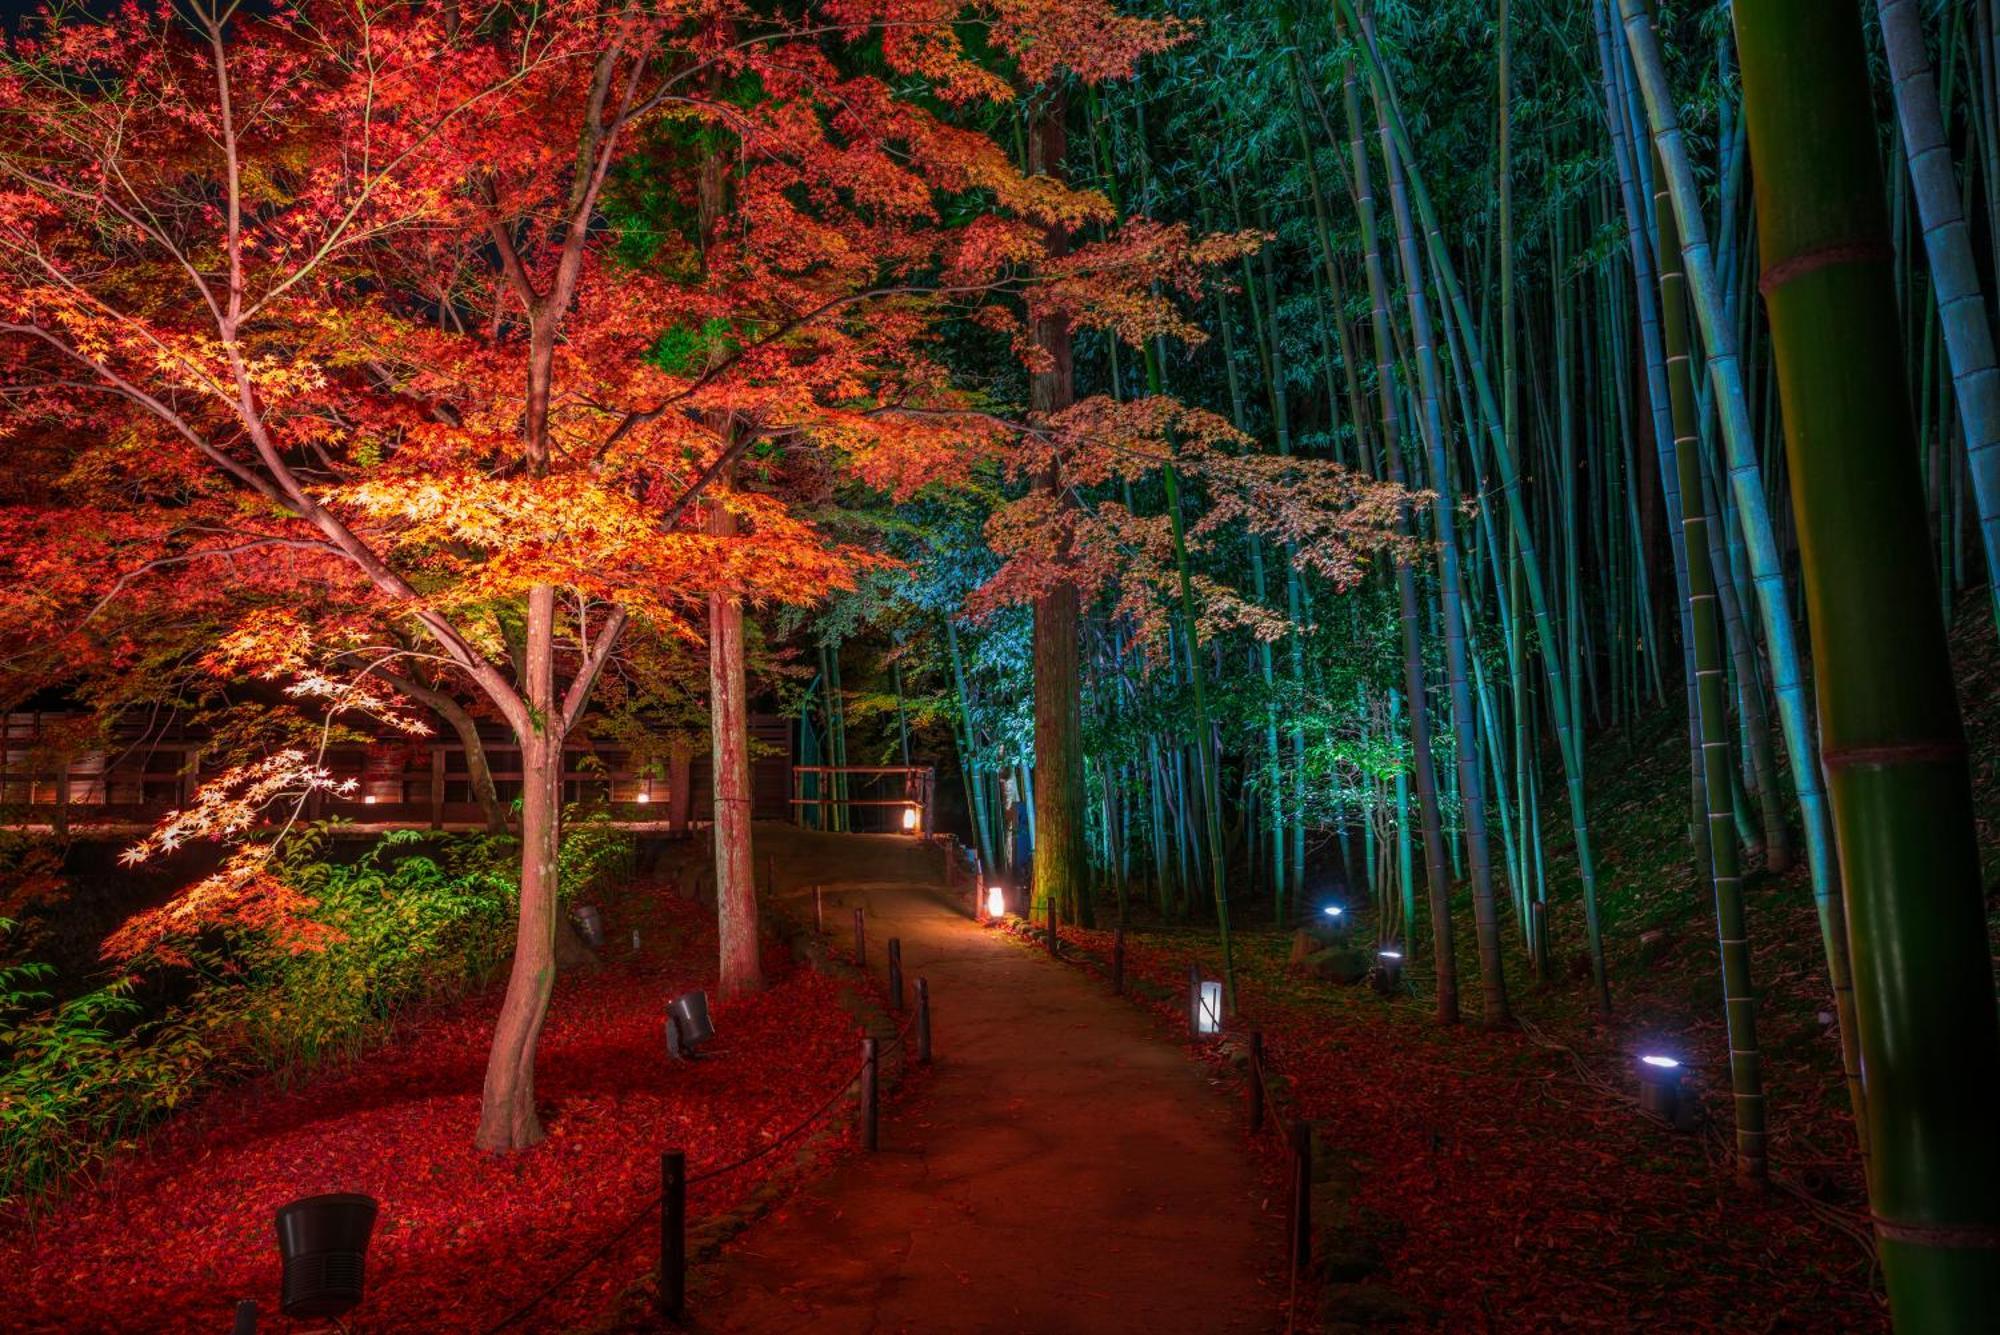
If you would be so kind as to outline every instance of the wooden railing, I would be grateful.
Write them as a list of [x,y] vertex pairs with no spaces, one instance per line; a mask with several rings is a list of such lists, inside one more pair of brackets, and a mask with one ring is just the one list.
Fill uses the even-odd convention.
[[[1,755],[0,827],[66,830],[97,828],[142,829],[191,802],[200,783],[214,774],[204,763],[204,745],[194,740],[149,742],[120,752],[92,751],[68,756],[66,763],[50,758],[45,748],[16,747]],[[350,794],[313,794],[305,813],[311,819],[341,818],[363,828],[484,829],[487,814],[476,798],[462,743],[440,741],[396,742],[370,746],[330,746],[321,761],[337,778],[354,780]],[[631,767],[629,752],[579,748],[566,752],[562,785],[564,802],[605,806],[620,824],[664,831],[707,822],[707,802],[694,801],[679,808],[688,814],[677,821],[669,783],[660,770]],[[499,805],[510,809],[522,782],[518,744],[494,742],[483,746]],[[759,781],[759,818],[782,818],[790,813],[778,796],[795,780],[773,773]],[[707,791],[706,763],[684,770],[691,795]],[[778,754],[755,763],[761,769],[789,768],[788,757]]]

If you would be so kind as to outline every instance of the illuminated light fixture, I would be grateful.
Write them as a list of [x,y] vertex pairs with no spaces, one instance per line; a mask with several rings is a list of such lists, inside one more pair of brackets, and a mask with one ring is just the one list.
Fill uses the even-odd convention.
[[1322,909],[1323,915],[1330,919],[1340,919],[1344,914],[1344,908],[1339,905],[1329,904]]
[[1005,916],[1006,906],[1004,886],[996,882],[986,888],[986,911],[988,916],[996,919]]
[[1404,959],[1403,952],[1393,948],[1378,949],[1376,967],[1370,972],[1376,992],[1386,996],[1397,990],[1400,985],[1400,974]]
[[340,1193],[302,1198],[279,1209],[276,1220],[282,1263],[281,1309],[286,1316],[307,1319],[336,1318],[357,1306],[363,1297],[366,1252],[378,1212],[378,1203],[368,1195]]
[[1679,1127],[1684,1126],[1681,1092],[1681,1062],[1670,1056],[1648,1054],[1640,1057],[1638,1103],[1643,1110]]
[[682,994],[668,1005],[666,1033],[669,1056],[681,1060],[695,1060],[701,1056],[697,1047],[716,1036],[709,1014],[706,992],[698,990]]
[[909,805],[904,808],[901,819],[902,829],[906,832],[916,832],[919,828],[921,817],[921,809],[915,805]]
[[365,805],[375,805],[377,802],[377,797],[373,794],[368,794],[363,797],[363,801]]
[[650,800],[650,793],[642,789],[636,796],[635,800],[637,804],[649,804]]
[[1198,1037],[1217,1035],[1222,1029],[1223,985],[1219,980],[1203,980],[1200,984],[1195,1015],[1195,1032]]

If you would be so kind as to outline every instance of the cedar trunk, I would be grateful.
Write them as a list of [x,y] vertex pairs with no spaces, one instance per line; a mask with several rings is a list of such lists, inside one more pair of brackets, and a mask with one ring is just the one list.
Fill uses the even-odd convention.
[[[1081,694],[1078,631],[1080,600],[1076,585],[1063,580],[1042,593],[1035,601],[1033,628],[1035,731],[1033,885],[1037,907],[1053,906],[1064,919],[1087,927],[1092,925],[1081,730]],[[1030,376],[1030,414],[1039,421],[1070,406],[1074,399],[1072,345],[1068,317],[1052,312],[1036,317],[1031,331],[1035,345],[1048,359],[1046,368]],[[1030,170],[1058,176],[1065,145],[1065,100],[1057,95],[1036,122],[1030,143]],[[1066,511],[1070,503],[1058,463],[1040,483]],[[1051,254],[1060,255],[1067,249],[1065,233],[1055,228],[1048,237]],[[1067,525],[1059,539],[1058,564],[1062,564],[1068,548]]]
[[[750,789],[742,607],[739,598],[725,591],[709,595],[711,714],[715,859],[720,956],[719,993],[725,1000],[757,991],[763,986],[758,943],[758,914],[751,835],[752,798]],[[734,516],[718,504],[711,515],[710,532],[727,535],[735,532]]]

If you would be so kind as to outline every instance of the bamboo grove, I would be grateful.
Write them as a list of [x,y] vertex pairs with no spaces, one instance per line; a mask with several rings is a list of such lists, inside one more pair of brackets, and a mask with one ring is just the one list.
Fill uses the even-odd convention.
[[[2000,1308],[2000,1033],[1967,748],[1946,637],[2000,599],[2000,0],[831,0],[824,4],[304,4],[310,24],[204,3],[150,7],[158,32],[71,29],[0,77],[0,336],[7,395],[47,419],[0,435],[50,476],[5,496],[15,594],[0,613],[39,640],[37,681],[139,711],[122,652],[174,679],[236,671],[419,733],[421,704],[479,753],[475,711],[523,744],[522,849],[515,965],[488,1072],[481,1148],[535,1145],[534,1052],[557,964],[564,742],[614,733],[686,803],[692,754],[712,746],[724,995],[761,986],[748,720],[754,702],[792,727],[804,821],[848,828],[869,766],[946,759],[938,807],[1030,915],[1084,926],[1155,920],[1216,933],[1233,1010],[1232,930],[1293,930],[1339,908],[1403,954],[1437,1023],[1508,1027],[1522,992],[1574,989],[1597,1017],[1620,1014],[1619,946],[1637,933],[1600,858],[1605,739],[1663,718],[1686,743],[1674,870],[1711,928],[1735,1175],[1759,1190],[1778,1136],[1759,1034],[1755,883],[1795,871],[1811,885],[1824,990],[1891,1305],[1907,1330],[1975,1330]],[[126,643],[81,666],[63,646],[133,581],[153,599],[118,624]],[[167,441],[158,478],[127,480],[107,399]],[[305,795],[334,781],[294,753],[294,768],[233,771],[241,790]],[[174,148],[127,180],[127,113]],[[229,587],[172,571],[238,555],[261,574]],[[393,147],[385,166],[343,147],[358,120]],[[217,875],[231,905],[268,880],[248,862]],[[508,827],[482,759],[471,770],[490,830]]]
[[[1080,629],[1052,642],[1047,605],[961,614],[987,570],[962,560],[985,513],[978,504],[903,513],[912,541],[895,678],[935,686],[921,706],[949,724],[981,855],[1070,920],[1138,910],[1229,925],[1307,922],[1328,901],[1368,906],[1378,939],[1428,960],[1437,1020],[1507,1024],[1510,990],[1585,967],[1600,1008],[1618,1006],[1604,941],[1618,931],[1593,860],[1584,740],[1664,709],[1686,718],[1686,878],[1712,907],[1740,1177],[1764,1177],[1768,1142],[1744,875],[1808,868],[1858,1144],[1870,1173],[1892,1297],[1912,1328],[1961,1329],[1992,1295],[1995,1153],[1963,1118],[1990,1117],[1996,1095],[1990,973],[1941,636],[1997,569],[1992,262],[2000,241],[2000,20],[1993,4],[1715,3],[1332,3],[1175,7],[1205,25],[1199,47],[1159,55],[1142,79],[1025,106],[1008,132],[1024,161],[1103,190],[1124,212],[1265,236],[1200,310],[1206,342],[1076,340],[1078,390],[1134,399],[1165,392],[1215,407],[1271,456],[1332,459],[1407,489],[1396,525],[1415,542],[1345,593],[1301,570],[1292,547],[1206,522],[1202,490],[1172,477],[1120,503],[1171,522],[1176,586],[1222,584],[1270,618],[1259,628],[1214,627],[1189,596],[1174,607],[1164,655],[1145,652],[1112,606],[1083,607]],[[1077,743],[1037,691],[1066,652],[1080,653],[1080,771],[1036,766]],[[1889,868],[1888,828],[1937,841],[1918,879]],[[1045,831],[1080,814],[1087,871],[1062,872]],[[1823,76],[1799,74],[1791,42],[1825,49]],[[1886,1056],[1915,1042],[1936,1065],[1924,1075]],[[802,724],[841,743],[842,720],[809,708]],[[1815,463],[1838,440],[1879,464]],[[1851,286],[1790,297],[1792,276]],[[1059,163],[1048,158],[1050,116],[1067,129]],[[1819,144],[1822,117],[1854,142]]]

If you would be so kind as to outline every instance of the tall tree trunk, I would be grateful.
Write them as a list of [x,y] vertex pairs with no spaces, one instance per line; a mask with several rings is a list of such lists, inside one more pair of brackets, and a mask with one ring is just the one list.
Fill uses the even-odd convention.
[[[1040,908],[1053,904],[1064,920],[1092,926],[1082,746],[1080,653],[1078,638],[1080,599],[1077,587],[1065,579],[1044,591],[1035,599],[1033,623],[1035,759],[1034,769],[1036,834],[1033,858],[1034,899]],[[1074,400],[1072,341],[1067,317],[1059,312],[1037,316],[1032,331],[1033,342],[1049,363],[1029,377],[1029,409],[1037,421],[1071,406]],[[1066,142],[1064,97],[1051,96],[1034,124],[1029,141],[1029,166],[1032,173],[1059,179]],[[1059,460],[1039,482],[1065,510],[1071,503]],[[1059,256],[1067,250],[1067,233],[1056,227],[1047,236],[1050,252]],[[1056,559],[1066,564],[1068,541],[1065,523]]]
[[1737,0],[1735,11],[1763,266],[1809,614],[1826,770],[1845,885],[1872,1154],[1869,1197],[1895,1324],[1906,1331],[1988,1330],[2000,1304],[2000,1139],[1993,1135],[1993,1109],[2000,1104],[2000,1039],[1966,748],[1930,558],[1909,401],[1903,380],[1866,58],[1854,0]]
[[1492,1027],[1510,1020],[1491,870],[1491,859],[1476,720],[1471,700],[1463,581],[1456,518],[1457,498],[1452,482],[1442,405],[1442,390],[1424,278],[1407,199],[1403,168],[1389,132],[1385,109],[1378,104],[1378,126],[1391,194],[1424,409],[1420,433],[1429,458],[1434,530],[1439,547],[1439,596],[1444,635],[1459,792],[1472,885],[1476,940],[1481,969],[1482,1023]]
[[522,754],[522,857],[519,911],[514,955],[489,1054],[475,1145],[496,1152],[528,1148],[544,1138],[534,1101],[534,1056],[556,975],[555,944],[561,828],[563,752],[562,711],[554,690],[554,634],[556,589],[542,584],[528,592],[525,652],[527,701],[533,726],[519,737]]
[[[1450,880],[1430,737],[1419,609],[1413,570],[1407,557],[1397,556],[1395,572],[1402,636],[1404,691],[1409,704],[1410,732],[1431,912],[1437,1019],[1444,1023],[1456,1023],[1460,1017],[1449,901]],[[1344,77],[1344,109],[1349,123],[1353,189],[1361,225],[1376,356],[1382,444],[1388,478],[1400,486],[1404,480],[1394,347],[1389,314],[1389,292],[1380,246],[1376,211],[1354,75],[1350,64]],[[1397,531],[1407,534],[1411,525],[1407,505],[1398,508]]]
[[677,735],[669,740],[667,759],[667,818],[669,829],[678,832],[686,831],[690,826],[693,808],[691,782],[693,754],[690,742],[684,737]]
[[1911,0],[1877,0],[1877,10],[1890,70],[1912,188],[1922,226],[1934,294],[1952,374],[1987,563],[1990,593],[2000,599],[2000,371],[1952,161],[1938,91],[1924,37],[1920,7]]
[[[758,938],[758,913],[752,844],[752,802],[744,655],[743,613],[740,599],[730,590],[712,591],[708,599],[713,795],[713,827],[720,951],[719,993],[725,1000],[758,991],[763,985]],[[709,532],[725,537],[736,533],[736,520],[719,500],[710,511]]]
[[[1676,225],[1694,314],[1702,336],[1728,466],[1727,473],[1750,564],[1787,749],[1799,803],[1823,944],[1840,1025],[1851,1028],[1853,1005],[1843,893],[1832,847],[1832,825],[1815,750],[1790,603],[1770,518],[1739,365],[1736,331],[1725,318],[1698,194],[1645,0],[1619,0],[1631,61],[1629,69],[1642,92]],[[1858,1072],[1856,1039],[1843,1037],[1843,1057],[1850,1072]],[[1866,1096],[1862,1084],[1850,1077],[1850,1091]],[[1857,1134],[1867,1119],[1857,1116]]]
[[1687,543],[1688,589],[1697,685],[1696,701],[1707,806],[1708,843],[1729,1052],[1739,1177],[1757,1181],[1766,1175],[1765,1102],[1755,1021],[1756,999],[1752,982],[1733,817],[1728,796],[1732,785],[1723,643],[1699,450],[1699,437],[1689,363],[1685,275],[1681,267],[1675,219],[1662,191],[1654,205],[1659,238],[1661,303],[1683,525]]
[[385,672],[377,674],[400,692],[418,700],[444,719],[457,737],[465,754],[469,784],[475,801],[480,806],[488,834],[505,834],[508,829],[506,809],[498,798],[488,758],[475,721],[462,705],[447,693],[435,690],[414,679]]
[[1571,725],[1570,690],[1563,673],[1561,644],[1553,622],[1547,585],[1529,522],[1514,443],[1506,437],[1479,335],[1453,261],[1443,242],[1436,211],[1422,177],[1369,21],[1352,0],[1336,0],[1337,10],[1354,24],[1361,37],[1356,49],[1365,64],[1373,90],[1388,113],[1392,139],[1405,164],[1412,197],[1445,306],[1457,324],[1467,366],[1472,372],[1484,426],[1499,469],[1500,491],[1509,514],[1541,654],[1568,792],[1590,958],[1599,1010],[1609,1012],[1610,1001],[1595,873],[1587,821],[1581,740]]

